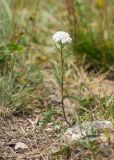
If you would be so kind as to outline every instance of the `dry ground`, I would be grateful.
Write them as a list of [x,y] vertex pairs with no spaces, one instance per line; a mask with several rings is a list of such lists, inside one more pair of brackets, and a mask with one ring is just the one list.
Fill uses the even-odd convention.
[[[47,160],[56,159],[56,158],[52,158],[51,154],[58,150],[62,144],[61,138],[60,138],[64,131],[66,127],[66,123],[63,123],[63,118],[61,114],[56,115],[53,117],[53,121],[58,122],[56,123],[60,124],[60,129],[57,125],[53,125],[53,123],[49,123],[42,127],[40,124],[40,120],[42,119],[42,112],[44,112],[50,104],[54,106],[55,110],[59,111],[60,109],[59,105],[60,107],[59,100],[57,99],[60,95],[58,86],[52,76],[50,76],[49,73],[44,75],[49,75],[44,80],[45,87],[47,92],[45,93],[46,95],[43,103],[42,101],[42,105],[38,106],[38,104],[35,109],[34,107],[34,112],[32,115],[10,116],[6,116],[1,115],[0,120],[0,160]],[[96,76],[92,79],[88,79],[86,73],[85,75],[86,81],[89,87],[95,94],[98,93],[105,94],[103,95],[109,94],[113,92],[114,82],[114,81],[111,81],[104,78],[106,76]],[[57,158],[63,160],[67,159],[71,160],[78,159],[83,160],[87,160],[92,159],[91,157],[91,153],[90,151],[83,148],[82,149],[78,148],[75,148],[69,157],[67,156],[69,155]],[[109,152],[102,152],[97,155],[97,159],[100,160],[109,160],[114,159],[113,154],[113,148],[112,144],[109,144],[108,147],[109,148]],[[19,149],[15,150],[15,146],[17,142],[22,142],[28,146],[28,149]],[[68,107],[69,105],[69,108],[67,108],[67,117],[68,115],[70,120],[72,115],[73,110],[70,102],[66,101]],[[76,84],[72,84],[72,85],[76,86],[71,88],[78,88],[77,87],[81,81],[82,80],[78,80]],[[85,95],[87,91],[87,95],[89,91],[85,90]],[[56,95],[56,97],[53,96]]]

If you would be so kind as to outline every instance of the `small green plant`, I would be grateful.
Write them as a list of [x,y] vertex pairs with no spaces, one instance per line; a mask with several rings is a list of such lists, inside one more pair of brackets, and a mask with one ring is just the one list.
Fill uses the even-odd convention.
[[53,116],[58,114],[56,110],[55,110],[51,107],[49,107],[48,110],[47,110],[43,113],[43,117],[42,121],[41,121],[43,126],[44,126],[49,123],[53,121],[52,120]]
[[0,45],[0,73],[3,75],[8,74],[8,73],[13,71],[14,66],[16,62],[16,54],[14,53],[18,52],[19,52],[19,53],[23,51],[23,47],[21,45],[14,43],[8,43]]
[[64,59],[65,61],[64,57],[63,50],[66,44],[70,43],[72,40],[69,34],[65,32],[61,31],[56,32],[53,36],[53,40],[55,41],[57,50],[59,51],[60,55],[60,59],[61,63],[60,68],[56,68],[58,67],[53,64],[53,67],[55,75],[56,78],[61,90],[61,104],[64,117],[65,120],[68,125],[70,126],[70,124],[67,119],[66,116],[64,105]]
[[71,155],[71,148],[69,146],[65,145],[61,146],[60,150],[59,150],[52,154],[53,159],[54,158],[58,158],[57,159],[61,157],[62,156],[66,156],[69,160],[69,158]]

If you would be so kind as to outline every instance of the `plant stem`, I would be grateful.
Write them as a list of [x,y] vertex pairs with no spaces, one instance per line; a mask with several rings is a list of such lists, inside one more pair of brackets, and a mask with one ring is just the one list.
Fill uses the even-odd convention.
[[31,33],[30,38],[28,44],[27,51],[26,49],[25,55],[22,66],[22,70],[24,68],[26,60],[27,60],[29,49],[30,51],[31,46],[31,42],[34,32],[34,28],[36,20],[37,14],[39,10],[39,4],[40,0],[37,0],[36,9],[35,13],[33,18],[34,18],[32,25]]
[[63,46],[61,43],[61,53],[60,51],[61,55],[61,102],[63,115],[66,122],[69,126],[71,126],[67,119],[65,111],[64,102],[64,64],[63,51]]

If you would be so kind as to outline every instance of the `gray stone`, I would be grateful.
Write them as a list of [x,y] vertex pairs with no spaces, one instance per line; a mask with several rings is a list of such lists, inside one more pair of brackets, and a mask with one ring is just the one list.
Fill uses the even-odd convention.
[[99,131],[99,135],[103,133],[103,130],[108,129],[106,130],[112,131],[113,129],[113,125],[111,121],[107,121],[103,120],[101,121],[91,121],[93,122],[88,121],[83,123],[79,125],[77,124],[72,127],[73,128],[68,128],[66,132],[64,134],[63,139],[68,142],[77,141],[83,139],[85,137],[89,137],[91,135],[95,135],[93,134],[97,131]]

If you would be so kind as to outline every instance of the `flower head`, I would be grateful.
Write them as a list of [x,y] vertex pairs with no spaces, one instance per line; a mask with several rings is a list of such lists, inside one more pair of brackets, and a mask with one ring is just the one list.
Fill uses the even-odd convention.
[[53,40],[57,43],[62,43],[63,45],[71,42],[72,40],[70,36],[67,32],[61,31],[56,32],[53,36]]

